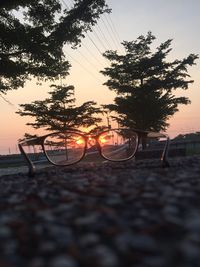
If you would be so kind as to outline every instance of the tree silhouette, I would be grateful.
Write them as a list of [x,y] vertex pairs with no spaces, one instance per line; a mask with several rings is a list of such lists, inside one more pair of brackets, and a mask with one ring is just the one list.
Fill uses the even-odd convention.
[[16,112],[22,116],[29,116],[34,118],[34,122],[26,123],[36,129],[43,128],[49,131],[61,131],[73,129],[77,129],[81,127],[91,127],[89,126],[97,127],[98,123],[100,123],[102,119],[97,115],[101,114],[100,108],[97,107],[95,101],[90,101],[86,102],[79,106],[75,106],[74,90],[74,86],[65,86],[51,85],[55,89],[49,92],[50,97],[43,100],[35,101],[29,104],[20,104],[21,109]]
[[26,80],[35,77],[41,80],[54,80],[60,76],[67,76],[70,65],[66,59],[62,47],[66,44],[76,47],[84,36],[85,32],[91,30],[91,26],[95,24],[102,13],[109,12],[104,0],[74,0],[74,5],[71,9],[65,8],[63,11],[62,0],[2,0],[0,3],[0,94],[5,93],[9,90],[24,86]]
[[177,89],[181,89],[186,90],[193,80],[188,79],[190,76],[187,72],[189,66],[194,65],[198,55],[192,54],[181,60],[177,59],[171,62],[167,61],[166,58],[172,49],[170,48],[172,39],[160,44],[154,52],[150,49],[155,38],[150,31],[146,36],[140,36],[134,41],[129,42],[125,41],[122,43],[125,50],[125,55],[120,55],[115,51],[106,51],[103,56],[110,61],[110,66],[101,71],[105,75],[109,77],[106,83],[110,90],[114,90],[117,94],[113,104],[106,107],[111,111],[114,111],[117,115],[113,116],[118,122],[122,126],[134,127],[146,130],[152,130],[156,131],[165,130],[168,125],[167,121],[178,109],[179,104],[189,104],[190,100],[185,97],[176,97],[173,92]]

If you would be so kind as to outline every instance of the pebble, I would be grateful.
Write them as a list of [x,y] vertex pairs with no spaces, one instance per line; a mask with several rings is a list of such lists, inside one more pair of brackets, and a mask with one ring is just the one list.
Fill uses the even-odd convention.
[[72,257],[64,255],[60,255],[55,257],[51,260],[49,267],[78,267],[77,263],[76,262]]
[[97,264],[102,267],[117,267],[118,265],[118,258],[115,252],[110,248],[104,245],[98,245],[94,249],[93,248],[91,252],[96,259],[98,263]]
[[86,234],[84,235],[79,238],[79,242],[82,247],[91,247],[99,243],[100,241],[100,239],[98,235],[93,233],[88,233],[90,234]]

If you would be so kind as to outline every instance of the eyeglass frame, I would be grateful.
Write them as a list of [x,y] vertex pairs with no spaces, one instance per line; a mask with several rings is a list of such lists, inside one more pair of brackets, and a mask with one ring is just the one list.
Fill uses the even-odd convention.
[[[69,166],[77,163],[81,161],[84,157],[86,153],[88,141],[90,137],[96,141],[96,146],[98,150],[100,155],[105,159],[112,162],[122,162],[127,161],[133,158],[137,153],[140,142],[143,137],[148,137],[148,134],[157,134],[157,136],[152,136],[155,138],[161,137],[165,137],[166,138],[166,142],[160,158],[162,167],[169,167],[170,165],[168,159],[168,154],[170,142],[170,139],[168,135],[163,133],[150,131],[144,131],[139,129],[129,128],[109,128],[106,130],[102,131],[96,135],[93,135],[89,133],[85,133],[76,129],[71,129],[63,131],[58,131],[54,132],[38,137],[27,139],[24,140],[19,142],[18,145],[20,151],[26,161],[29,170],[28,171],[28,176],[33,177],[35,174],[36,169],[34,164],[28,156],[24,149],[23,148],[23,144],[32,145],[41,145],[43,152],[45,155],[47,159],[52,165],[59,166]],[[44,143],[45,139],[49,136],[57,134],[61,134],[59,133],[74,133],[79,135],[84,139],[85,143],[84,150],[82,155],[79,160],[75,162],[67,164],[57,164],[51,161],[49,158],[45,148]],[[115,131],[117,130],[128,130],[132,131],[136,133],[138,138],[137,145],[134,153],[128,158],[124,159],[112,160],[107,158],[103,155],[101,145],[100,145],[98,140],[101,135],[109,131]]]

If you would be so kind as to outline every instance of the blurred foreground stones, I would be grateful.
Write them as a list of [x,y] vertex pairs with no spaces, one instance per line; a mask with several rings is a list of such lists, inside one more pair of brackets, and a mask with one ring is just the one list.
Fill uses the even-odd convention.
[[183,267],[200,266],[200,157],[174,158],[170,168],[162,169],[157,161],[144,161],[120,163],[107,163],[100,166],[79,164],[66,168],[49,168],[38,172],[34,178],[29,178],[26,174],[20,173],[0,177],[0,267],[130,267],[175,267],[179,266]]

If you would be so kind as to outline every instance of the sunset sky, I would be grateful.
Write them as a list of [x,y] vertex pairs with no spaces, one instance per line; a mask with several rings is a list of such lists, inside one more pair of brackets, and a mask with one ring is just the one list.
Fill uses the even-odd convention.
[[[156,36],[155,47],[168,39],[173,39],[172,46],[173,49],[168,60],[181,59],[187,56],[191,53],[200,54],[200,33],[199,35],[200,21],[199,13],[200,9],[200,0],[108,0],[107,2],[113,11],[111,15],[103,15],[93,33],[88,33],[83,41],[83,46],[74,51],[69,47],[65,47],[66,55],[72,66],[69,75],[62,83],[71,84],[75,86],[75,94],[78,105],[89,100],[93,100],[100,104],[104,104],[111,103],[116,94],[101,84],[106,81],[106,77],[103,76],[98,72],[108,65],[108,62],[100,55],[107,49],[119,50],[119,53],[123,53],[123,49],[119,42],[124,40],[129,41],[134,40],[140,35],[146,35],[149,30]],[[29,118],[23,118],[14,112],[18,110],[18,105],[24,103],[29,103],[35,100],[41,100],[48,96],[47,92],[51,90],[48,85],[52,83],[44,83],[41,86],[36,84],[36,80],[26,83],[25,87],[15,91],[11,91],[5,96],[12,104],[11,106],[0,98],[1,111],[0,116],[1,131],[0,136],[0,154],[17,153],[17,140],[23,136],[25,132],[35,134],[39,132],[25,125]],[[179,90],[176,94],[187,96],[192,101],[191,105],[183,106],[179,108],[179,112],[170,120],[170,126],[166,132],[172,137],[180,133],[200,131],[200,60],[196,60],[197,65],[189,68],[189,73],[194,82],[187,91]],[[71,6],[74,0],[65,0],[66,4]]]

